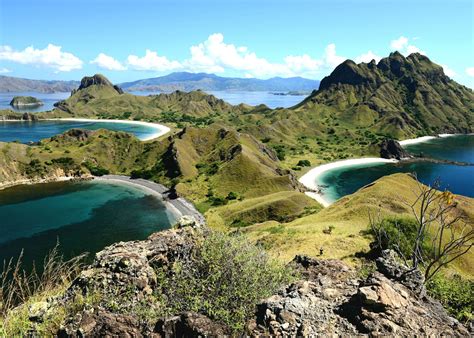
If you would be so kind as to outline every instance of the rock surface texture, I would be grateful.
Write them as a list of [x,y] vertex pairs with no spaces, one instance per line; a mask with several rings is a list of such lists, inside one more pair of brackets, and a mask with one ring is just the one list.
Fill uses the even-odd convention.
[[[427,297],[423,291],[421,275],[415,274],[408,278],[407,271],[399,265],[393,253],[385,251],[377,263],[378,271],[373,272],[365,279],[359,279],[357,271],[338,260],[319,260],[299,255],[290,263],[299,273],[299,280],[285,287],[277,293],[257,304],[254,317],[247,322],[245,334],[251,336],[311,336],[324,335],[359,336],[363,335],[404,336],[420,335],[469,336],[469,332],[456,320],[450,317],[439,303]],[[153,234],[145,241],[124,242],[115,244],[98,253],[93,264],[81,273],[61,299],[54,300],[66,306],[78,295],[92,298],[95,292],[100,292],[101,298],[113,303],[117,300],[113,307],[95,306],[83,310],[63,324],[57,335],[64,337],[102,336],[139,337],[143,336],[158,337],[184,337],[223,336],[232,334],[229,328],[200,313],[192,312],[177,313],[164,318],[148,316],[148,323],[143,323],[134,311],[126,311],[144,303],[141,309],[152,312],[153,308],[160,306],[158,298],[152,298],[159,279],[155,267],[170,268],[174,262],[188,259],[199,240],[210,232],[198,224]],[[48,311],[48,304],[41,304],[31,309],[32,320],[41,321],[42,314]],[[127,293],[131,294],[127,299],[117,298]]]
[[389,159],[395,159],[399,160],[404,158],[408,158],[413,157],[405,150],[404,150],[400,143],[394,140],[390,139],[385,139],[380,145],[380,155],[382,158]]

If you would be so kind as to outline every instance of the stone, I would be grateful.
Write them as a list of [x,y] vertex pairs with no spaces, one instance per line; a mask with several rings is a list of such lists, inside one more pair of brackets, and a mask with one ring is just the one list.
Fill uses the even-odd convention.
[[380,145],[380,155],[382,158],[389,159],[395,159],[399,160],[405,158],[411,158],[412,156],[402,147],[398,141],[391,139],[385,139]]
[[41,302],[36,302],[30,305],[28,309],[28,316],[30,321],[37,322],[43,322],[44,318],[44,317],[47,313],[49,309],[50,305],[48,302],[44,301],[39,301]]

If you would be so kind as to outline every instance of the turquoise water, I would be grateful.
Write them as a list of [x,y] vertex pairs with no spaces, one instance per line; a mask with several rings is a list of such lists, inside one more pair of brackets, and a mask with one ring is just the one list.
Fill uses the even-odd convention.
[[107,129],[117,131],[122,131],[132,133],[141,139],[146,139],[157,133],[157,129],[149,126],[143,125],[124,123],[113,123],[105,121],[96,122],[70,121],[38,121],[34,122],[22,121],[0,121],[0,141],[7,142],[17,141],[23,143],[34,142],[60,134],[70,129],[86,129],[90,130]]
[[111,244],[120,241],[144,239],[154,232],[168,228],[176,221],[176,216],[167,209],[161,200],[141,189],[129,185],[95,181],[90,182],[62,182],[14,187],[0,191],[0,261],[18,256],[23,248],[25,260],[29,265],[33,260],[40,261],[59,240],[61,251],[68,258],[84,252],[94,253]]
[[[351,193],[383,176],[399,172],[410,173],[415,173],[420,181],[426,184],[431,184],[437,179],[441,180],[442,189],[446,188],[457,194],[474,197],[474,166],[461,166],[423,162],[408,163],[360,165],[335,169],[325,173],[318,178],[317,183],[323,187],[323,193],[326,199],[331,202]],[[462,135],[436,139],[423,143],[414,144],[404,147],[413,154],[423,153],[424,156],[433,158],[474,163],[474,135]]]

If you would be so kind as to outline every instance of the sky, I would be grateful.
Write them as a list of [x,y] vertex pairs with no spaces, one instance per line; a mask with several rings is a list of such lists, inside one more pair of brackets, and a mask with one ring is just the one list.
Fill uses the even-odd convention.
[[115,82],[121,82],[164,75],[176,71],[205,72],[228,76],[265,78],[299,76],[315,79],[320,79],[327,75],[341,62],[349,58],[359,62],[377,61],[396,49],[405,55],[415,52],[425,54],[433,61],[443,66],[446,74],[464,85],[474,87],[473,0],[399,0],[395,1],[381,0],[239,0],[190,0],[186,1],[158,0],[0,0],[0,74],[34,79],[77,80],[87,75],[102,73]]

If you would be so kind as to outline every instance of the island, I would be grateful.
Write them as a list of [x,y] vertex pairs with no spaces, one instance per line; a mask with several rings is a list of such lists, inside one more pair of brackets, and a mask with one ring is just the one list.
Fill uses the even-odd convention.
[[40,100],[34,97],[30,96],[16,96],[11,100],[10,105],[13,107],[18,108],[33,107],[37,107],[43,105],[44,103]]

